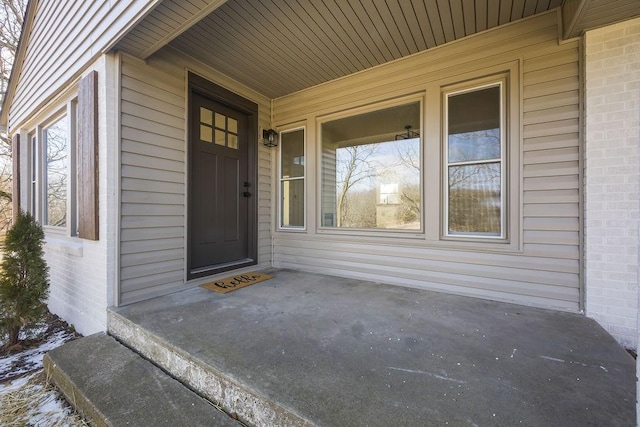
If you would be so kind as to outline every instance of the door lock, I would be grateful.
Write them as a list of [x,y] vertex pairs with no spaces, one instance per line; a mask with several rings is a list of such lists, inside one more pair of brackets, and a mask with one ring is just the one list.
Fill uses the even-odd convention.
[[242,193],[243,197],[246,197],[247,198],[251,196],[251,193],[247,191],[246,191]]

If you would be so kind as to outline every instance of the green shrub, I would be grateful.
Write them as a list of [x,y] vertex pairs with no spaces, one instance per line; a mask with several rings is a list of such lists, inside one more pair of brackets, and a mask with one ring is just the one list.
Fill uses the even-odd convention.
[[44,234],[42,228],[29,213],[20,212],[11,228],[7,231],[4,249],[4,257],[1,264],[0,280],[0,331],[9,336],[8,346],[17,344],[20,330],[41,320],[47,312],[45,301],[49,293],[48,268],[43,256],[43,244]]

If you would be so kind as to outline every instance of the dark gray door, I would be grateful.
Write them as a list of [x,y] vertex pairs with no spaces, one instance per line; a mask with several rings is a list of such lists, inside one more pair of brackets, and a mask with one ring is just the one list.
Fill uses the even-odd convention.
[[190,99],[190,188],[189,195],[190,223],[189,253],[190,277],[196,277],[231,269],[253,261],[250,256],[249,231],[249,209],[254,205],[251,201],[253,190],[248,171],[249,141],[249,121],[247,115],[201,94],[192,91]]

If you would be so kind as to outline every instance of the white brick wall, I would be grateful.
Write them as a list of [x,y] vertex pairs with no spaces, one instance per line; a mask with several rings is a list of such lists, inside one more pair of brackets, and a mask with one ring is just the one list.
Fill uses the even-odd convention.
[[638,227],[640,204],[639,190],[640,172],[640,19],[636,19],[587,32],[585,36],[585,196],[585,272],[586,314],[595,319],[625,347],[636,348],[638,340]]
[[100,58],[86,72],[94,70],[98,71],[99,133],[99,241],[94,241],[58,236],[53,233],[46,233],[45,256],[50,269],[50,286],[49,309],[75,327],[77,331],[85,335],[106,330],[106,308],[114,303],[116,272],[115,262],[116,234],[116,211],[117,137],[116,129],[117,101],[116,59],[112,54]]

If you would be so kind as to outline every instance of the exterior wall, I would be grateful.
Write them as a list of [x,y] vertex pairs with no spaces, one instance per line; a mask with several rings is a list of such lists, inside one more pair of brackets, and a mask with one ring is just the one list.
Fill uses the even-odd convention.
[[[521,21],[303,91],[274,100],[274,126],[283,128],[293,124],[305,124],[307,129],[307,232],[274,231],[274,266],[320,272],[491,299],[576,311],[581,310],[580,189],[580,48],[578,39],[558,43],[558,15],[552,12]],[[423,136],[424,160],[423,204],[425,212],[425,233],[404,238],[397,235],[385,237],[381,232],[349,233],[320,228],[318,200],[320,188],[320,151],[318,117],[416,93],[424,93],[425,109]],[[513,155],[508,167],[516,168],[519,178],[511,184],[511,222],[516,229],[511,235],[514,244],[507,249],[498,245],[443,241],[440,237],[441,208],[436,201],[441,200],[439,183],[443,160],[440,156],[441,84],[460,82],[513,67],[511,79],[515,81],[515,117],[510,142]]]
[[36,5],[35,18],[29,35],[27,48],[17,84],[9,117],[9,129],[10,133],[45,103],[55,96],[62,87],[66,86],[76,77],[82,73],[86,66],[96,60],[108,45],[115,41],[124,27],[137,20],[158,1],[140,0],[87,1],[80,0],[70,1],[48,0],[39,0]]
[[[122,55],[121,98],[121,174],[120,267],[121,295],[119,303],[126,304],[182,289],[211,279],[215,276],[186,284],[186,205],[187,167],[185,118],[186,114],[187,69],[259,104],[259,129],[270,127],[270,100],[240,85],[229,78],[204,67],[188,57],[170,48],[166,48],[144,62],[128,56]],[[259,177],[258,259],[259,265],[252,268],[266,268],[271,265],[270,218],[270,200],[271,152],[259,143],[258,157]]]
[[[115,257],[116,239],[115,214],[116,152],[115,148],[116,134],[116,61],[113,55],[100,56],[100,58],[83,72],[98,71],[99,133],[99,226],[100,240],[92,241],[66,236],[58,232],[46,230],[45,257],[50,269],[50,296],[48,302],[49,309],[70,323],[81,333],[85,335],[106,330],[106,308],[114,303],[115,275]],[[29,197],[29,159],[28,140],[25,133],[22,139],[21,160],[21,208],[26,210]],[[26,126],[36,125],[53,111],[57,110],[61,105],[54,103],[41,111],[35,111]],[[60,90],[68,91],[72,94],[77,91],[76,84]]]
[[585,106],[586,110],[585,173],[585,261],[586,313],[602,325],[626,348],[635,348],[638,340],[638,226],[640,203],[640,18],[587,32],[585,36]]

